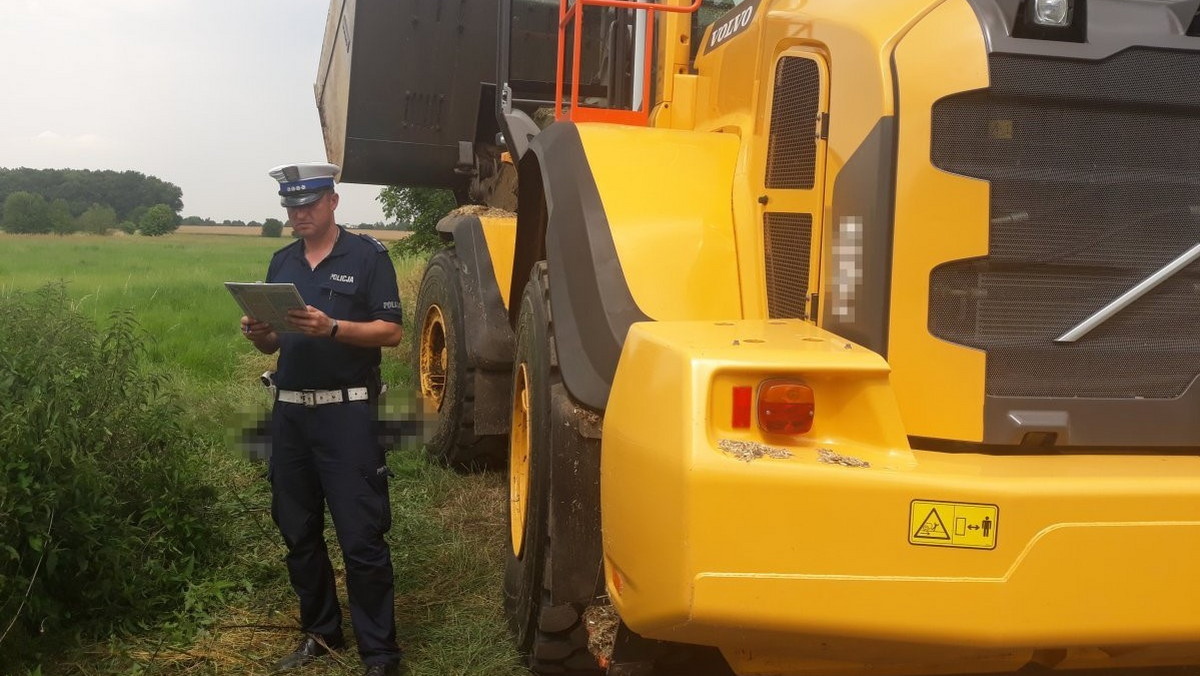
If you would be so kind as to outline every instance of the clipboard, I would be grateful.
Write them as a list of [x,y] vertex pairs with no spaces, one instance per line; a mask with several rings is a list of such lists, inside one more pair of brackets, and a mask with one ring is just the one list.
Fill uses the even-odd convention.
[[292,309],[304,310],[307,306],[293,283],[254,283],[224,282],[225,286],[246,315],[260,322],[266,322],[278,333],[298,333],[299,329],[292,327],[286,320],[288,311]]

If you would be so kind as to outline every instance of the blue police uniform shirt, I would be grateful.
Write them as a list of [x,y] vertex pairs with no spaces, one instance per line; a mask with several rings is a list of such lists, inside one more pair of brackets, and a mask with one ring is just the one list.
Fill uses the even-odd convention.
[[[373,238],[351,233],[339,226],[340,234],[331,252],[312,270],[304,256],[304,242],[300,239],[277,251],[270,262],[266,282],[294,283],[304,301],[338,320],[359,321],[384,320],[400,324],[402,319],[395,271],[384,245]],[[377,385],[381,348],[367,348],[348,345],[326,337],[311,337],[296,333],[278,333],[280,350],[275,377],[276,386],[284,390],[331,389]]]

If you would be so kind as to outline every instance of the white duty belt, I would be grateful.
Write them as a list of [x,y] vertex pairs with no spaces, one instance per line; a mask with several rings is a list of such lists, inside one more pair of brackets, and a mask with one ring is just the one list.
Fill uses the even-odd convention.
[[308,407],[345,402],[364,401],[369,398],[369,392],[367,386],[334,390],[304,390],[298,391],[278,390],[276,398],[281,402],[297,404],[302,404]]

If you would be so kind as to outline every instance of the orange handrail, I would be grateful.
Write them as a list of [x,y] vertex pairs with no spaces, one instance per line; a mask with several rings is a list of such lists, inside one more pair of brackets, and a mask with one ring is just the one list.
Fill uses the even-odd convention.
[[[684,6],[676,6],[632,0],[583,0],[571,5],[573,8],[574,4],[634,9],[655,12],[693,13],[700,8],[703,0],[695,0],[692,5]],[[560,13],[560,25],[565,24],[569,18],[565,18]],[[570,3],[563,1],[560,8],[564,8]]]
[[[702,0],[693,0],[692,5],[676,6],[630,0],[573,0],[560,0],[560,20],[559,24],[555,100],[555,119],[563,119],[563,96],[567,24],[574,22],[573,39],[573,56],[570,106],[568,115],[571,121],[600,121],[644,126],[648,123],[651,91],[652,65],[652,38],[654,34],[653,17],[656,12],[692,13],[701,7]],[[637,38],[646,42],[642,100],[642,110],[638,111],[621,109],[587,108],[579,106],[579,93],[582,43],[582,10],[587,5],[647,11],[645,33]]]

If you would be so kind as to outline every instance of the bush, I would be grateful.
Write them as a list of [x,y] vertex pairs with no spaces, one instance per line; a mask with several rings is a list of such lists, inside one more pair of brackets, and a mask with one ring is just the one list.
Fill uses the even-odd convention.
[[52,232],[59,235],[65,235],[74,232],[78,229],[75,219],[71,213],[68,203],[62,199],[57,199],[48,204],[47,217],[50,223]]
[[164,204],[159,204],[148,209],[138,222],[139,230],[143,235],[154,236],[164,235],[173,232],[178,228],[180,219],[176,213],[168,206]]
[[108,235],[117,225],[117,214],[111,206],[99,204],[94,204],[78,217],[77,222],[78,229],[88,233],[100,235]]
[[279,219],[273,218],[267,218],[262,225],[261,236],[266,237],[272,237],[277,238],[282,236],[283,224]]
[[446,242],[436,230],[437,222],[458,206],[454,193],[448,190],[416,187],[400,187],[391,186],[382,189],[376,199],[380,202],[385,216],[396,222],[410,224],[412,234],[392,244],[390,250],[395,258],[422,256],[446,247]]
[[[223,549],[210,513],[215,493],[198,459],[202,441],[184,428],[181,406],[164,389],[162,379],[143,370],[140,357],[143,348],[136,323],[128,313],[115,313],[106,331],[72,310],[62,287],[49,287],[37,292],[15,292],[0,299],[0,427],[0,578],[0,673],[10,673],[2,657],[32,649],[38,636],[130,626],[148,613],[172,608],[181,602],[193,571]],[[16,621],[11,633],[3,629]]]
[[48,206],[44,198],[40,195],[27,192],[14,192],[5,199],[3,207],[3,218],[2,225],[5,231],[12,233],[47,233],[51,231],[52,224],[48,217]]
[[143,205],[139,205],[130,211],[126,218],[126,220],[130,221],[136,225],[141,222],[149,208],[149,206]]

